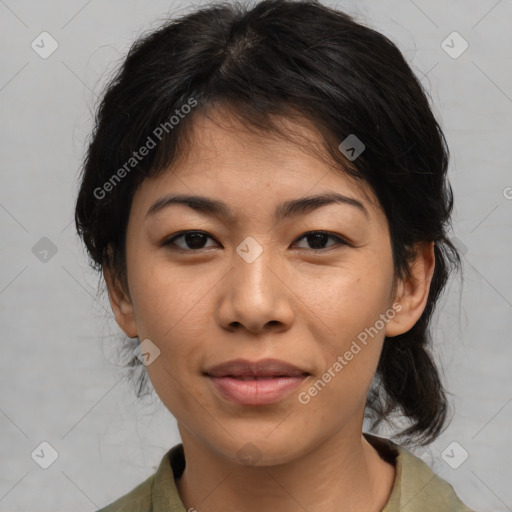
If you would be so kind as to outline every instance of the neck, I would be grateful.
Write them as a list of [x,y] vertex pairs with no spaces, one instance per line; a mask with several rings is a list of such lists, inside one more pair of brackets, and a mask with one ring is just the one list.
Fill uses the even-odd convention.
[[228,510],[243,510],[249,512],[265,510],[278,510],[282,512],[296,512],[300,510],[330,512],[346,512],[356,510],[360,512],[380,512],[387,502],[393,486],[395,475],[394,466],[382,460],[375,449],[364,438],[359,430],[349,435],[343,430],[315,449],[290,462],[268,466],[250,466],[234,463],[211,450],[187,432],[180,430],[186,457],[186,467],[177,485],[180,496],[187,509],[217,512]]

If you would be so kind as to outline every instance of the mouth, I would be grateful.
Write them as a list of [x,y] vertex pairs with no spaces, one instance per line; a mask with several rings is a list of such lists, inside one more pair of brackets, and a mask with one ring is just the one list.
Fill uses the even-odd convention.
[[278,402],[302,385],[310,374],[306,371],[286,362],[273,359],[267,359],[253,362],[240,359],[226,362],[209,369],[205,374],[210,380],[216,393],[230,402],[239,405],[266,405]]

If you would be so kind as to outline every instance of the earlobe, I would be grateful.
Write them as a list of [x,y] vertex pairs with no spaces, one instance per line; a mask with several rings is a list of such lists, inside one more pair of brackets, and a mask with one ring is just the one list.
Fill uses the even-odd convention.
[[104,265],[103,270],[103,274],[106,284],[110,302],[116,321],[119,326],[128,337],[133,338],[137,336],[137,328],[132,304],[128,293],[123,286],[115,276],[113,271],[108,265]]
[[393,337],[404,333],[410,330],[416,323],[421,316],[425,308],[427,302],[435,266],[434,241],[429,242],[421,242],[415,245],[415,255],[413,260],[410,264],[410,275],[402,279],[398,282],[397,291],[395,302],[402,306],[399,308],[395,308],[397,312],[393,319],[389,321],[384,332],[387,337]]

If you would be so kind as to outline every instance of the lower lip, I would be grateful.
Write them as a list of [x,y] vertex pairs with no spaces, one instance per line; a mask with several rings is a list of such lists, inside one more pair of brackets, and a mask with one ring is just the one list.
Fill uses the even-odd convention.
[[242,380],[229,377],[209,377],[220,395],[234,403],[241,405],[262,405],[276,403],[295,390],[304,382],[307,376],[289,377],[263,378],[255,380]]

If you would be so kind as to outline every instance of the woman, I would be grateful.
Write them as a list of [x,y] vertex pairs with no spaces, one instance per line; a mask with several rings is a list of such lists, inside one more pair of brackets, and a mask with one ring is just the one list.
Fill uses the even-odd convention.
[[311,1],[266,0],[253,6],[216,4],[170,22],[136,42],[103,96],[85,163],[76,210],[76,225],[94,263],[104,276],[116,321],[127,336],[140,342],[131,365],[144,365],[156,393],[176,419],[182,442],[165,454],[156,473],[103,511],[262,511],[469,511],[448,483],[436,476],[423,462],[397,443],[362,431],[365,414],[372,422],[372,429],[398,412],[410,425],[398,436],[406,443],[429,444],[441,433],[446,419],[446,397],[428,349],[430,318],[451,271],[460,267],[460,257],[446,235],[452,208],[452,192],[447,180],[448,148],[422,88],[396,46],[381,34],[359,24],[345,14]]

